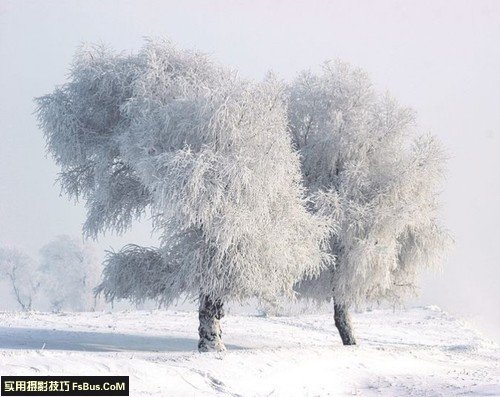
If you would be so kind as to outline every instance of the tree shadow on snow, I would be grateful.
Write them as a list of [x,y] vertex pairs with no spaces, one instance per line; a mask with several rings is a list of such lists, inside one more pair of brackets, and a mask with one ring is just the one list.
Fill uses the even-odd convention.
[[[0,349],[32,349],[103,352],[137,351],[148,352],[192,352],[197,350],[197,339],[163,336],[148,336],[116,333],[56,330],[29,328],[0,327]],[[226,345],[229,350],[239,350],[244,348],[239,346],[231,345]]]

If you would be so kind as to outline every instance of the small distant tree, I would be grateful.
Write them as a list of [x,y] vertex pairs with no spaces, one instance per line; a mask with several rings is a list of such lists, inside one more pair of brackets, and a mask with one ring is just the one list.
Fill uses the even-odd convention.
[[84,49],[78,53],[70,75],[70,81],[52,94],[38,99],[38,115],[50,151],[62,169],[61,182],[64,191],[76,198],[83,198],[89,211],[83,232],[94,236],[105,230],[124,231],[148,209],[161,236],[160,248],[147,248],[130,245],[120,251],[108,254],[103,281],[98,290],[109,299],[124,298],[140,301],[146,298],[157,299],[166,306],[183,294],[199,300],[199,351],[223,350],[220,323],[225,302],[253,297],[269,300],[283,294],[292,296],[294,283],[303,276],[317,274],[327,257],[319,247],[329,232],[325,220],[308,212],[301,182],[300,163],[287,132],[286,107],[283,100],[283,87],[272,78],[257,84],[242,80],[232,71],[215,64],[204,54],[180,50],[166,42],[149,42],[138,55],[117,55],[103,48]]
[[414,114],[410,109],[400,106],[390,95],[377,95],[365,73],[342,62],[325,63],[321,73],[304,72],[289,86],[289,126],[296,147],[300,152],[304,177],[309,193],[314,197],[312,210],[331,219],[336,228],[330,243],[330,251],[336,258],[336,264],[323,271],[319,277],[304,281],[298,288],[302,295],[322,299],[334,299],[335,324],[345,345],[356,343],[348,311],[351,306],[363,306],[366,302],[398,301],[415,290],[419,273],[423,268],[438,264],[449,237],[438,222],[438,187],[443,175],[443,152],[432,136],[418,136],[413,132]]
[[39,269],[41,276],[41,290],[49,300],[52,310],[59,311],[64,309],[69,310],[83,311],[95,309],[96,301],[93,290],[100,281],[101,273],[101,266],[92,247],[66,235],[62,235],[41,248]]
[[0,274],[10,285],[14,296],[17,302],[24,311],[28,311],[32,309],[33,305],[33,300],[38,290],[39,284],[39,280],[36,263],[31,258],[19,250],[12,248],[0,248]]

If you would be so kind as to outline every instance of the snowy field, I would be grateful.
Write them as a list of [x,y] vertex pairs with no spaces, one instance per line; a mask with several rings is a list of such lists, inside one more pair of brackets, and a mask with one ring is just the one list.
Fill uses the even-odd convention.
[[379,310],[353,315],[360,345],[355,347],[343,347],[335,330],[332,315],[310,315],[294,317],[265,317],[228,315],[223,321],[224,338],[229,351],[223,354],[200,354],[196,352],[197,334],[197,316],[196,312],[152,311],[101,313],[0,313],[0,375],[130,375],[131,396],[384,396],[500,396],[500,349],[462,322],[435,307],[427,307],[401,311]]

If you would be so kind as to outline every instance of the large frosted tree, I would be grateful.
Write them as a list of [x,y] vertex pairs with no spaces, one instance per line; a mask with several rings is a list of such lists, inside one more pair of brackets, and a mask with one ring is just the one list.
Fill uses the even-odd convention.
[[64,191],[73,197],[84,199],[89,212],[83,231],[92,237],[105,230],[124,231],[148,209],[161,236],[160,248],[147,248],[130,245],[108,256],[103,281],[99,289],[109,299],[126,298],[138,301],[152,297],[167,305],[182,295],[199,299],[199,351],[223,350],[220,325],[224,302],[252,297],[269,300],[283,294],[291,296],[294,283],[303,276],[314,276],[329,258],[319,247],[329,232],[326,221],[307,211],[301,180],[300,162],[287,131],[287,115],[282,86],[271,78],[259,83],[244,81],[234,72],[216,64],[203,54],[178,49],[167,42],[148,42],[137,55],[115,54],[103,48],[82,49],[77,55],[68,82],[53,93],[38,99],[38,116],[47,140],[48,149],[62,169],[60,180]]
[[320,73],[304,72],[289,86],[289,126],[296,148],[300,151],[305,182],[315,202],[312,210],[331,219],[336,228],[329,247],[330,251],[336,258],[336,264],[323,271],[319,277],[304,281],[298,288],[302,295],[319,299],[334,299],[335,322],[344,344],[356,344],[348,311],[351,306],[363,306],[366,302],[398,301],[415,290],[419,273],[423,268],[438,264],[449,237],[438,222],[438,187],[443,175],[443,153],[433,136],[417,136],[414,130],[414,113],[409,109],[401,106],[388,95],[379,95],[373,88],[365,73],[342,62],[326,62]]

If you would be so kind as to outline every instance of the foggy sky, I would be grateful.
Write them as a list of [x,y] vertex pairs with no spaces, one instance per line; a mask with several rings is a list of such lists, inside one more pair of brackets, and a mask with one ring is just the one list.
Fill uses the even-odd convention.
[[[441,273],[425,275],[420,303],[437,305],[468,318],[496,339],[500,339],[499,293],[500,189],[500,1],[465,1],[232,1],[42,1],[0,0],[0,244],[16,245],[35,255],[41,246],[59,234],[80,235],[85,213],[83,204],[76,205],[60,195],[56,183],[57,169],[51,158],[45,156],[44,141],[33,114],[33,98],[48,93],[64,81],[76,47],[83,42],[103,42],[121,50],[136,50],[142,45],[144,36],[168,37],[181,46],[210,53],[220,61],[238,68],[245,77],[262,78],[270,68],[287,80],[293,78],[299,70],[317,66],[325,60],[339,58],[364,68],[379,89],[391,91],[403,104],[417,109],[420,131],[438,135],[449,153],[448,179],[443,191],[443,218],[457,241]],[[123,237],[105,236],[98,241],[101,248],[119,248],[123,243],[156,244],[150,235],[148,222],[144,222]]]

